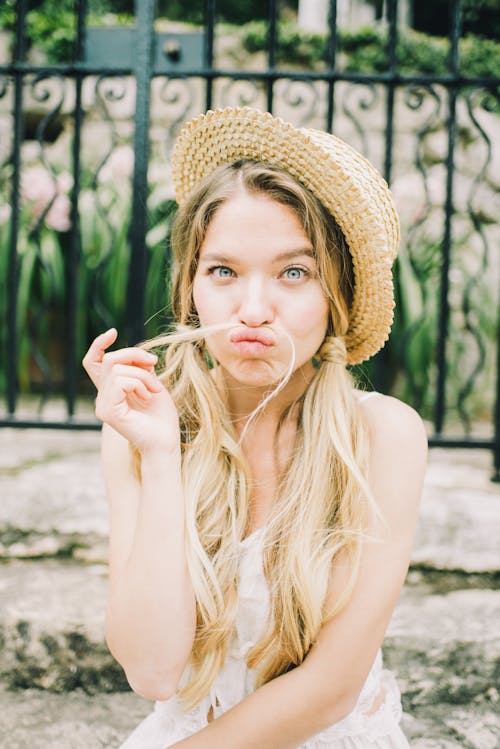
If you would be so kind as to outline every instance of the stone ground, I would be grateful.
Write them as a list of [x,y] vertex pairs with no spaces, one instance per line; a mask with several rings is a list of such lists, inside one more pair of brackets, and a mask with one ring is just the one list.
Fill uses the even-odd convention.
[[[106,584],[107,512],[99,465],[99,433],[2,429],[0,435],[0,746],[11,749],[114,749],[150,709],[152,704],[130,692],[120,667],[111,658],[102,639]],[[499,541],[500,485],[491,483],[491,455],[480,451],[433,449],[430,454],[420,523],[408,579],[392,619],[384,647],[386,665],[396,671],[403,695],[405,730],[414,749],[498,749],[500,745],[500,546]]]

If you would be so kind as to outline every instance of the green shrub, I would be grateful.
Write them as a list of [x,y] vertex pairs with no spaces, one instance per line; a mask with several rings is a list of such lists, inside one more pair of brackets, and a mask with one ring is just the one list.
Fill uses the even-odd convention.
[[[384,30],[372,26],[352,31],[338,31],[338,52],[341,56],[343,70],[373,75],[388,70],[387,35]],[[445,75],[449,69],[448,63],[450,47],[448,38],[430,36],[410,29],[399,33],[397,47],[398,72],[405,74]],[[298,64],[308,67],[314,67],[326,61],[328,40],[327,36],[301,33],[291,24],[281,24],[278,30],[278,62],[282,64]],[[500,77],[500,44],[492,40],[469,36],[460,40],[459,49],[461,71],[468,76],[489,77]],[[243,33],[243,44],[249,53],[265,50],[267,46],[268,32],[266,22],[256,21],[245,25]]]
[[16,17],[16,9],[15,11],[16,0],[4,0],[3,4],[0,5],[0,29],[11,30],[14,28]]
[[[40,7],[36,7],[27,11],[26,18],[25,37],[28,48],[32,46],[44,52],[47,56],[48,61],[56,63],[73,60],[76,31],[76,17],[74,0],[45,0]],[[0,7],[0,30],[14,31],[17,16],[15,0],[5,0]]]
[[[72,61],[76,31],[75,25],[74,0],[46,0],[42,5],[27,12],[27,43],[43,51],[51,64]],[[338,30],[338,51],[343,69],[348,72],[375,74],[387,71],[388,66],[386,30],[374,26],[351,30]],[[438,37],[407,29],[399,32],[397,48],[398,72],[405,74],[445,75],[448,71],[449,41],[446,37]],[[327,61],[328,36],[301,32],[293,23],[285,22],[278,25],[278,40],[277,59],[279,64],[298,66],[308,69],[322,65]],[[483,77],[500,77],[500,42],[468,35],[460,40],[460,68],[465,75]],[[126,13],[126,3],[119,5],[113,0],[93,0],[87,20],[89,25],[134,24],[134,16]],[[253,20],[241,26],[244,47],[250,54],[266,50],[268,41],[268,23],[264,20]],[[166,17],[199,24],[203,24],[203,13],[195,3],[187,12],[183,3],[169,2],[159,6]],[[0,29],[14,29],[16,0],[5,0],[0,7]],[[220,19],[234,23],[240,20],[223,3],[218,7]],[[228,33],[228,25],[220,24],[219,33]],[[240,8],[242,19],[248,17],[246,6]],[[262,15],[260,11],[253,14],[254,19]],[[106,8],[119,12],[103,13]]]

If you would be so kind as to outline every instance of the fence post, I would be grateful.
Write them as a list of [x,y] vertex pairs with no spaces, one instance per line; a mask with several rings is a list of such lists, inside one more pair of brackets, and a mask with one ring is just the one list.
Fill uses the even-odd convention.
[[156,0],[135,0],[136,27],[135,36],[135,53],[134,66],[136,85],[136,105],[134,143],[134,164],[133,185],[129,237],[131,245],[131,257],[129,269],[127,292],[126,325],[125,333],[128,345],[134,345],[144,337],[144,322],[145,292],[147,269],[147,251],[145,238],[147,230],[147,203],[148,183],[147,179],[149,152],[150,89],[153,62],[154,24],[156,5]]
[[[21,145],[24,135],[23,90],[23,73],[16,69],[14,75],[14,131],[12,157],[13,170],[11,194],[11,202],[12,206],[9,245],[7,300],[7,348],[5,352],[7,376],[7,402],[9,417],[15,414],[18,389],[18,378],[17,301],[19,277],[19,265],[17,251],[17,246],[19,227],[20,197]],[[25,31],[25,19],[27,11],[27,0],[21,0],[17,5],[16,35],[14,51],[14,61],[16,65],[24,62],[26,48]]]
[[[78,273],[81,256],[81,245],[80,220],[78,203],[81,186],[81,140],[83,120],[82,91],[84,74],[79,69],[75,74],[75,101],[73,118],[74,126],[73,137],[71,149],[72,159],[73,185],[71,193],[71,230],[66,261],[66,285],[67,289],[65,330],[66,344],[65,383],[67,414],[70,419],[74,416],[80,370],[80,364],[77,360],[78,283]],[[76,7],[76,25],[75,62],[80,65],[84,60],[84,49],[85,27],[87,8],[87,0],[77,0]]]
[[459,41],[461,33],[461,0],[455,0],[450,8],[451,30],[451,45],[449,62],[450,74],[454,79],[450,85],[448,96],[448,152],[446,162],[447,175],[446,182],[445,215],[444,235],[442,245],[442,257],[440,299],[439,328],[437,352],[437,389],[435,413],[435,428],[437,434],[441,434],[444,424],[446,405],[446,389],[447,367],[446,349],[447,345],[450,309],[449,302],[449,272],[451,260],[451,250],[452,240],[451,231],[454,208],[453,197],[454,157],[456,134],[457,130],[456,113],[458,90],[459,64]]
[[500,309],[498,315],[498,323],[497,327],[498,331],[497,340],[497,358],[496,381],[496,390],[494,412],[494,422],[493,427],[494,431],[493,438],[493,470],[492,481],[500,483]]

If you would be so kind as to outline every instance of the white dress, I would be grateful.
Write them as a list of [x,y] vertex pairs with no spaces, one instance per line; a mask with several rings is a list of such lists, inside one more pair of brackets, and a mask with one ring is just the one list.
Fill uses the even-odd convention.
[[[257,641],[264,627],[269,607],[269,594],[262,567],[262,551],[263,529],[259,529],[240,543],[239,578],[239,600],[235,631],[224,667],[218,675],[208,695],[192,712],[184,713],[176,695],[166,701],[155,702],[154,711],[144,719],[119,749],[165,749],[207,726],[207,716],[211,707],[215,719],[254,691],[254,673],[246,667],[245,656]],[[402,711],[399,691],[392,673],[383,669],[381,652],[379,651],[353,711],[343,719],[307,741],[300,749],[408,749],[409,745],[399,726]],[[385,701],[374,713],[366,715],[383,686],[385,690]]]

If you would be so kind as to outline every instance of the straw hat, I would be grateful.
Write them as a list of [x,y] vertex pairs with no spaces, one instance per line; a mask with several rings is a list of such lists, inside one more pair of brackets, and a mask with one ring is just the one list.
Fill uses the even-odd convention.
[[345,339],[348,364],[361,363],[377,352],[387,340],[393,319],[394,298],[391,267],[397,252],[399,240],[399,223],[388,185],[375,168],[349,145],[331,134],[311,129],[298,129],[271,114],[245,107],[210,111],[188,122],[179,134],[172,156],[172,172],[178,204],[182,205],[200,181],[220,166],[244,158],[263,161],[284,169],[306,186],[335,218],[344,235],[352,257],[355,285],[349,327]]

